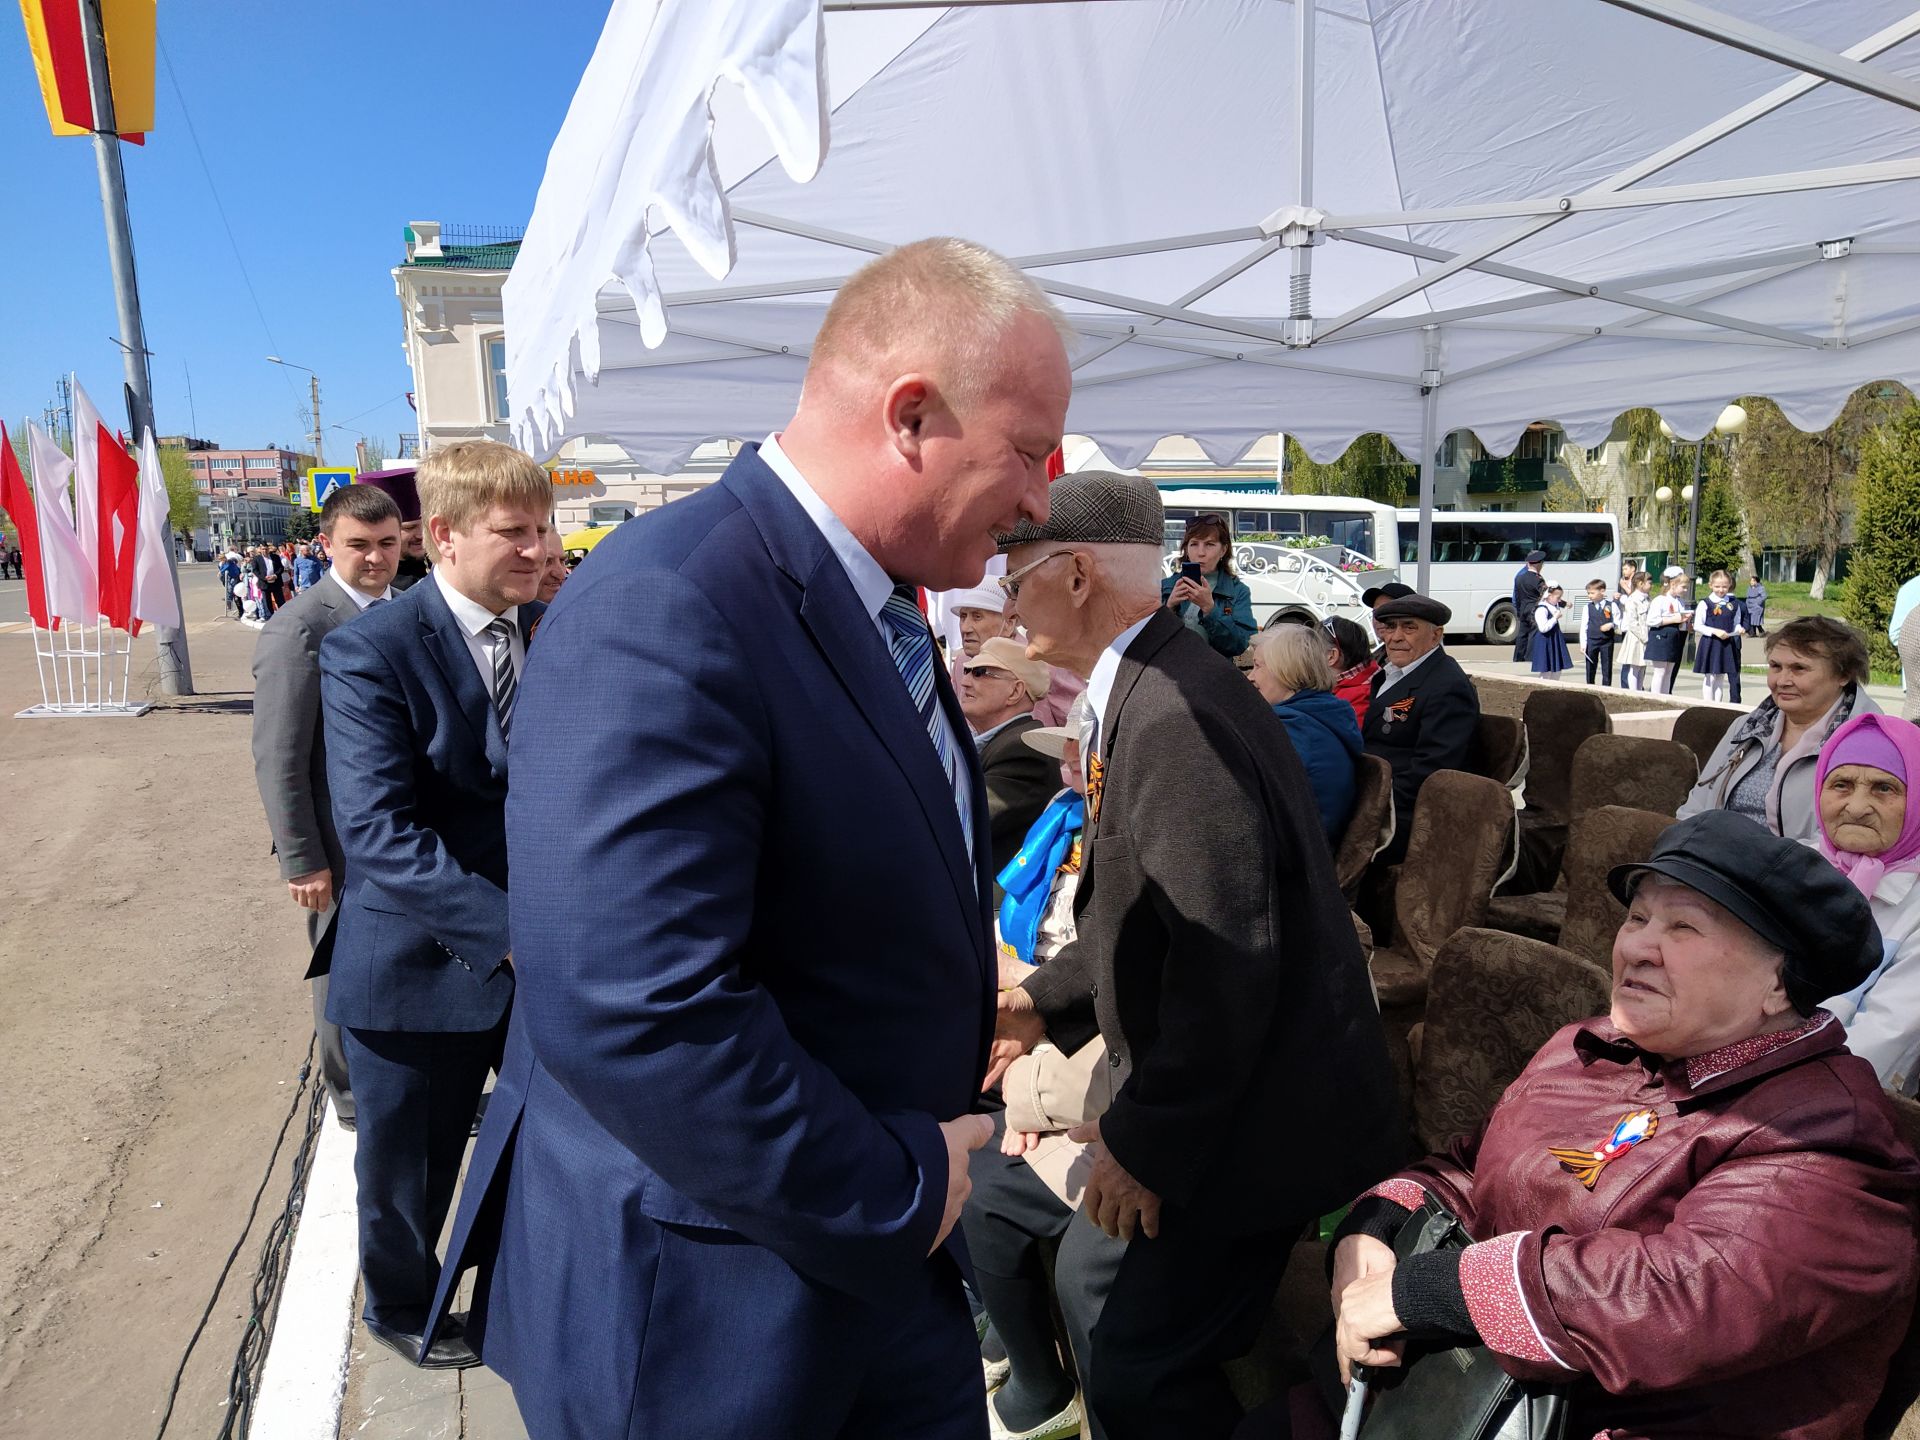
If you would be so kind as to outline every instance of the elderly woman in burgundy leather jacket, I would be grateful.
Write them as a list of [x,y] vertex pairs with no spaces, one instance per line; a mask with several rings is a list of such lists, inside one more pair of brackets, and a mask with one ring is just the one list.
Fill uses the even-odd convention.
[[[1381,1183],[1354,1207],[1335,1242],[1333,1286],[1341,1364],[1395,1365],[1404,1334],[1478,1338],[1513,1376],[1570,1387],[1570,1437],[1770,1436],[1807,1440],[1859,1436],[1914,1307],[1919,1172],[1870,1065],[1846,1052],[1843,1027],[1817,1002],[1856,986],[1880,960],[1880,939],[1862,895],[1814,852],[1727,811],[1712,811],[1671,827],[1647,863],[1615,869],[1609,883],[1630,910],[1614,944],[1611,1015],[1565,1028],[1538,1053],[1475,1135]],[[1396,1262],[1390,1243],[1400,1224],[1430,1197],[1457,1214],[1476,1244]]]

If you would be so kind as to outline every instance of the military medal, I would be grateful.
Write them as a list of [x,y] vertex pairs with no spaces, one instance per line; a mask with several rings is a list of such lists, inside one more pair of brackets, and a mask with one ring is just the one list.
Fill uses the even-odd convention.
[[1602,1168],[1657,1132],[1658,1118],[1653,1110],[1645,1109],[1626,1114],[1614,1127],[1609,1138],[1598,1150],[1549,1147],[1549,1152],[1560,1164],[1561,1168],[1578,1178],[1585,1188],[1592,1191]]
[[1397,721],[1403,721],[1409,718],[1414,702],[1414,697],[1409,697],[1392,703],[1386,707],[1382,720],[1382,730],[1388,729]]
[[1104,777],[1104,766],[1102,757],[1097,752],[1088,756],[1088,782],[1086,802],[1087,814],[1090,823],[1097,822],[1100,809]]

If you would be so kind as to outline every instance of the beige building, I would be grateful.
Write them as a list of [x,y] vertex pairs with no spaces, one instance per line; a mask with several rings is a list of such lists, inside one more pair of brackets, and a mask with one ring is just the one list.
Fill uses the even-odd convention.
[[[411,372],[421,454],[450,441],[483,438],[510,443],[505,376],[505,337],[501,290],[520,243],[518,231],[489,231],[414,220],[405,229],[406,257],[391,273],[403,314],[403,345]],[[660,476],[640,468],[615,445],[590,439],[570,442],[547,464],[554,475],[556,510],[562,531],[621,520],[696,490],[722,473],[738,445],[731,441],[702,446],[678,475]]]

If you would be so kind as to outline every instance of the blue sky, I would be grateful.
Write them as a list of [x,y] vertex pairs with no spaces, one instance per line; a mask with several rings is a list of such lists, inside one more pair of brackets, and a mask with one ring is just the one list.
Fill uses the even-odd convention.
[[[402,259],[402,227],[412,218],[515,227],[526,222],[553,138],[607,13],[595,0],[539,5],[482,0],[391,6],[353,0],[322,4],[265,4],[226,0],[172,0],[159,6],[160,34],[212,177],[210,190],[163,57],[158,66],[156,130],[144,148],[123,145],[159,430],[196,433],[234,448],[300,443],[308,376],[265,363],[270,352],[316,370],[322,381],[322,417],[385,439],[415,428],[390,268]],[[59,374],[75,370],[109,423],[123,422],[122,367],[94,159],[88,139],[51,136],[15,5],[0,7],[0,414],[10,429],[50,401]],[[256,311],[213,198],[216,189],[265,316]],[[350,461],[355,434],[327,431],[329,459]]]

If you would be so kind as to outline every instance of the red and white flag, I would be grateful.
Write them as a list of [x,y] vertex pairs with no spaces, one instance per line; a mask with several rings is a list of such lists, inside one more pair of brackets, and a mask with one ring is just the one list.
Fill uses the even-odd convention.
[[84,626],[93,626],[98,619],[97,580],[76,535],[66,490],[75,465],[37,425],[28,423],[29,449],[33,473],[33,496],[47,606],[51,616]]
[[81,549],[97,577],[103,578],[100,553],[99,486],[100,442],[105,432],[99,414],[75,374],[72,379],[73,431],[72,439],[74,474],[73,505],[76,535]]
[[139,498],[131,602],[131,632],[137,635],[142,621],[169,628],[181,627],[181,615],[172,577],[170,554],[172,539],[167,491],[152,431],[148,429],[143,435],[139,471]]
[[21,552],[29,613],[34,624],[44,629],[54,629],[58,621],[48,612],[38,539],[34,498],[19,467],[17,458],[4,424],[0,422],[0,509],[11,515],[16,527],[16,539]]

